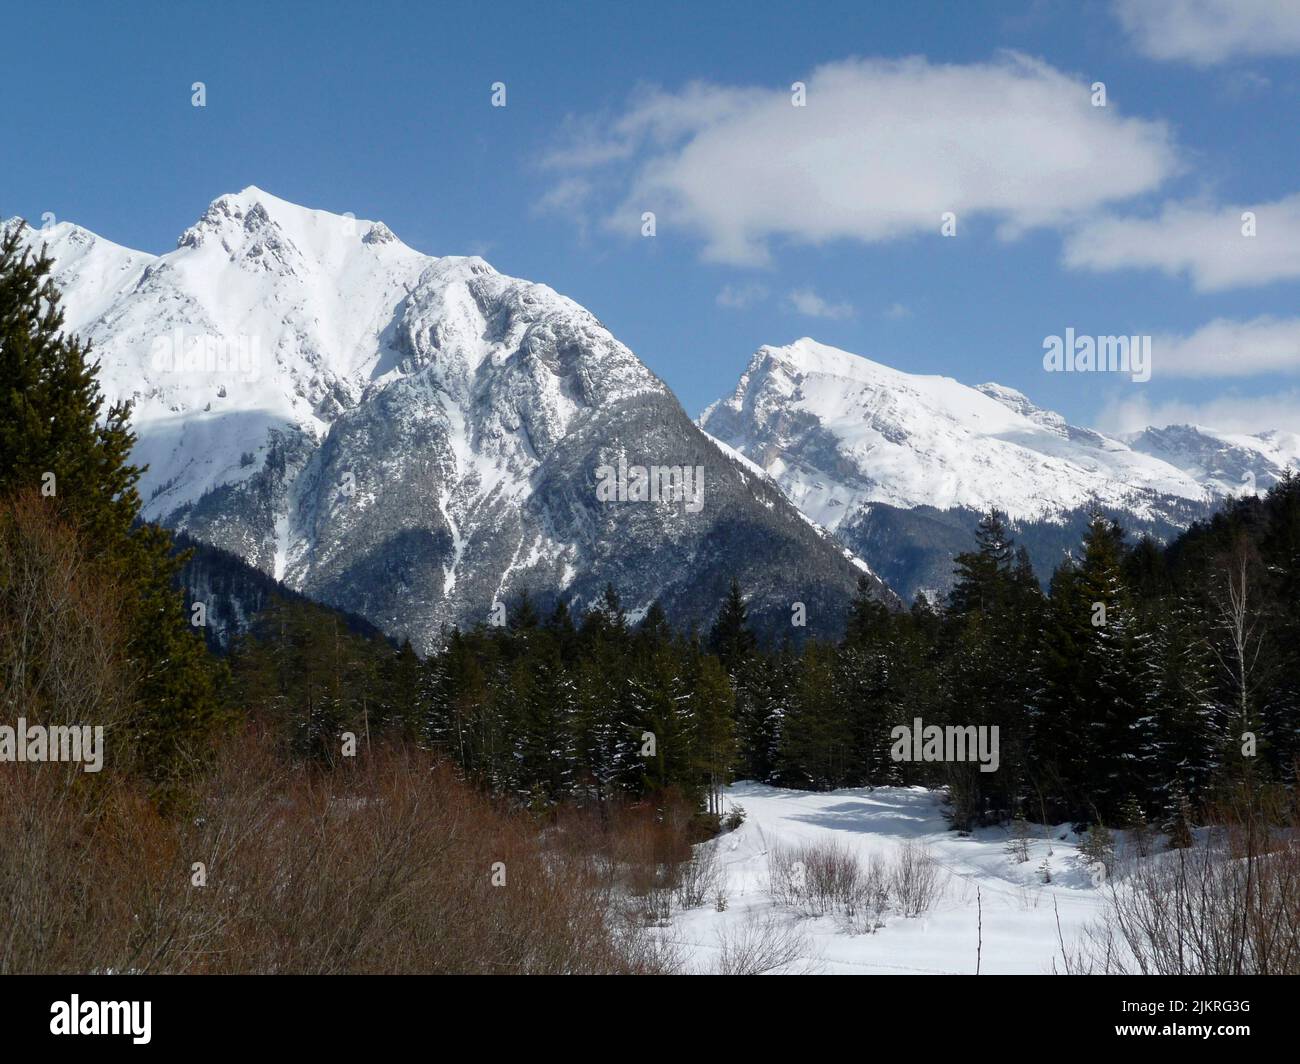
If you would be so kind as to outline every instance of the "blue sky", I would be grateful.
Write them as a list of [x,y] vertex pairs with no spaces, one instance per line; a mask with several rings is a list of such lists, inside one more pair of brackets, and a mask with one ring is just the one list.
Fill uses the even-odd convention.
[[[586,305],[674,389],[692,414],[731,389],[756,347],[809,336],[906,370],[1009,385],[1078,422],[1114,429],[1191,418],[1230,429],[1300,428],[1300,320],[1296,297],[1300,281],[1300,4],[1279,0],[1108,0],[1013,3],[520,3],[11,5],[2,16],[10,46],[0,78],[0,214],[74,221],[121,244],[161,253],[219,195],[253,184],[299,204],[383,220],[410,245],[432,254],[481,254],[501,271],[545,282]],[[1044,372],[1043,340],[1065,332],[1155,336],[1153,378]],[[506,83],[506,107],[491,107],[491,84]],[[1241,234],[1241,211],[1256,212],[1256,236]],[[655,212],[655,236],[640,236],[642,211]],[[941,236],[942,214],[955,211],[957,236]],[[205,82],[206,107],[191,106],[193,82]],[[792,106],[793,82],[804,82],[806,107]],[[1105,83],[1106,106],[1094,107],[1091,85]]]

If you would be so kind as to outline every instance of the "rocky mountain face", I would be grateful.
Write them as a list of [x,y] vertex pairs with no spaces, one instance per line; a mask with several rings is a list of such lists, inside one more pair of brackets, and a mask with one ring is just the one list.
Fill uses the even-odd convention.
[[46,245],[65,303],[67,328],[93,343],[107,397],[132,399],[147,516],[233,554],[297,591],[360,616],[427,652],[447,625],[493,623],[524,588],[544,607],[560,596],[582,609],[612,582],[633,618],[658,599],[676,624],[708,626],[733,575],[741,582],[760,628],[790,632],[795,602],[803,602],[808,632],[836,633],[860,574],[887,600],[893,596],[865,566],[794,507],[764,472],[699,430],[665,386],[587,310],[543,285],[504,276],[477,257],[428,257],[404,245],[382,224],[304,209],[253,188],[221,198],[161,257],[125,249],[68,223],[25,232],[33,245]]
[[1192,425],[1173,425],[1160,428],[1150,428],[1121,437],[1133,450],[1155,457],[1191,475],[1215,498],[1262,492],[1276,482],[1286,468],[1295,469],[1300,463],[1300,434],[1275,430],[1264,431],[1257,434],[1227,434]]
[[1023,393],[993,383],[971,388],[947,377],[908,374],[805,338],[785,347],[764,347],[755,354],[732,395],[708,407],[699,422],[708,432],[760,466],[810,518],[831,531],[907,599],[920,590],[940,594],[950,586],[952,556],[970,547],[979,516],[993,507],[1007,514],[1043,577],[1077,541],[1094,507],[1118,519],[1130,530],[1166,537],[1206,514],[1228,494],[1267,489],[1300,455],[1300,439],[1284,432],[1237,437],[1186,426],[1152,429],[1121,440],[1069,424],[1059,414],[1037,407]]

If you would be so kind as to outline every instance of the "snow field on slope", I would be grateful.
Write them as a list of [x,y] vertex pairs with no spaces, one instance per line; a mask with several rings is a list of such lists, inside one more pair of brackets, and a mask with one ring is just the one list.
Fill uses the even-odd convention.
[[[1037,408],[1019,392],[997,386],[968,387],[948,377],[910,374],[805,338],[785,347],[761,347],[732,396],[711,407],[706,430],[724,406],[740,419],[742,437],[726,441],[756,459],[806,514],[832,531],[873,501],[906,508],[918,505],[987,509],[994,505],[1016,519],[1045,519],[1096,500],[1146,514],[1149,502],[1144,493],[1202,501],[1206,490],[1192,476],[1170,463],[1093,432],[1070,428],[1060,416]],[[823,444],[834,440],[834,469]]]

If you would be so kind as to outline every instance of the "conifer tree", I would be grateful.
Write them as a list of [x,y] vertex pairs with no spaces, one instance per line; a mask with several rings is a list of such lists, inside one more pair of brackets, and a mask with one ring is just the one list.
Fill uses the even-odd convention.
[[1131,597],[1122,574],[1122,529],[1096,512],[1085,535],[1081,561],[1064,563],[1053,578],[1049,629],[1046,636],[1043,703],[1038,719],[1037,750],[1053,776],[1046,786],[1057,794],[1056,812],[1077,821],[1114,820],[1126,795],[1142,788],[1141,752],[1150,747],[1150,720],[1140,688],[1138,660],[1141,645]]
[[748,611],[737,580],[733,578],[726,598],[709,635],[708,648],[718,656],[729,675],[734,676],[741,665],[756,649],[757,640],[748,623]]
[[528,632],[538,627],[540,622],[529,591],[525,588],[521,592],[516,604],[510,612],[507,619],[507,627],[513,632]]
[[574,734],[572,688],[568,683],[559,654],[558,643],[550,633],[542,632],[530,644],[527,654],[514,664],[503,697],[510,707],[506,712],[510,738],[513,744],[513,760],[507,767],[511,788],[526,802],[536,808],[548,806],[571,794],[575,779],[576,757]]
[[776,743],[784,679],[789,667],[788,662],[781,654],[754,655],[741,668],[735,678],[735,729],[737,748],[737,772],[741,778],[767,782],[772,779],[775,765]]
[[730,783],[735,756],[735,693],[719,659],[693,648],[687,659],[687,681],[694,724],[694,751],[695,779],[704,787],[708,811],[715,815],[722,815],[722,791]]
[[887,781],[892,774],[889,756],[891,727],[900,719],[902,694],[896,685],[902,673],[895,670],[898,654],[895,638],[895,623],[890,611],[872,595],[869,583],[865,577],[860,577],[856,593],[850,605],[845,637],[838,651],[835,676],[836,699],[846,718],[852,737],[845,763],[846,782],[850,785],[879,784]]
[[1016,548],[1000,515],[994,511],[983,518],[976,535],[977,550],[959,555],[955,561],[955,582],[949,600],[939,695],[942,723],[960,728],[977,727],[998,730],[999,762],[997,773],[985,773],[974,759],[946,764],[943,778],[949,787],[955,826],[967,829],[985,819],[1007,819],[1026,800],[1032,761],[1029,755],[1031,721],[1037,696],[1043,606],[1042,597],[1025,552]]
[[[383,728],[392,730],[406,736],[412,736],[419,731],[419,712],[420,662],[408,638],[404,639],[396,652],[390,655],[385,662],[381,680],[382,688],[375,711],[376,723]],[[369,707],[363,706],[365,722],[369,721]],[[342,641],[336,632],[336,650]],[[349,637],[347,644],[353,643]]]
[[551,614],[546,620],[546,628],[555,636],[561,660],[567,668],[571,668],[575,661],[578,650],[578,634],[568,604],[562,599],[557,599]]
[[847,715],[837,702],[834,679],[835,655],[833,650],[810,640],[805,646],[794,670],[788,705],[781,716],[777,755],[777,778],[781,785],[810,790],[828,790],[845,785],[848,762],[853,751],[853,738]]

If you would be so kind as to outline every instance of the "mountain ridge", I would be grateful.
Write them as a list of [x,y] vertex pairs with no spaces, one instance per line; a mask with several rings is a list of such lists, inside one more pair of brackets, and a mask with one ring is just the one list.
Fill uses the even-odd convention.
[[[658,598],[675,622],[700,627],[710,623],[732,575],[742,580],[761,626],[788,631],[793,602],[804,602],[809,631],[833,633],[861,574],[886,601],[892,595],[860,562],[790,505],[775,485],[699,430],[664,383],[586,309],[544,285],[502,275],[478,257],[426,256],[407,247],[382,224],[301,208],[253,188],[217,198],[166,254],[154,256],[120,247],[68,223],[26,233],[29,244],[48,246],[66,310],[65,328],[92,342],[107,396],[132,400],[145,515],[237,555],[295,590],[362,616],[424,651],[437,644],[443,627],[494,621],[500,601],[527,588],[542,602],[563,596],[576,606],[594,603],[608,581],[620,589],[633,615]],[[598,504],[595,470],[621,459],[630,464],[707,467],[706,505],[696,514],[679,502]]]
[[[971,387],[946,376],[910,374],[805,337],[787,345],[759,347],[731,394],[709,405],[698,419],[702,428],[763,468],[807,516],[828,529],[906,597],[920,590],[942,592],[949,582],[954,541],[967,538],[980,514],[997,508],[1038,545],[1036,565],[1044,578],[1060,559],[1061,528],[1070,527],[1067,543],[1094,508],[1118,517],[1132,530],[1163,538],[1201,516],[1239,489],[1264,490],[1300,457],[1300,438],[1277,430],[1251,438],[1196,428],[1150,429],[1123,439],[1072,424],[1015,389],[993,383]],[[890,538],[919,541],[906,561]]]

